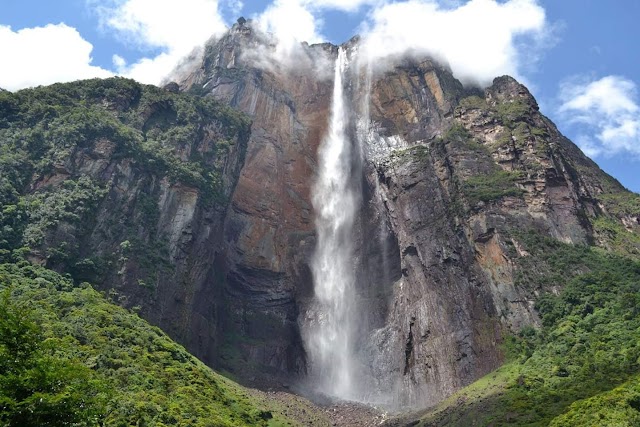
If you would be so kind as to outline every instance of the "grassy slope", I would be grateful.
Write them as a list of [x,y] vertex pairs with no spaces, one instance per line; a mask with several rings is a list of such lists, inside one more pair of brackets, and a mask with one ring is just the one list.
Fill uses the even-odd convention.
[[[143,425],[148,426],[176,425],[203,426],[266,426],[323,424],[324,420],[308,408],[309,419],[296,421],[288,419],[282,414],[284,406],[246,389],[215,373],[164,334],[161,330],[150,325],[136,315],[110,302],[87,284],[75,288],[69,279],[47,269],[21,262],[17,264],[0,264],[0,288],[11,290],[10,302],[26,312],[32,312],[43,330],[43,335],[55,350],[54,358],[79,361],[92,370],[92,380],[101,385],[98,390],[106,401],[99,408],[99,419],[107,426]],[[0,371],[0,380],[5,373]]]
[[540,330],[524,329],[518,337],[512,337],[507,344],[511,359],[507,364],[457,393],[421,417],[419,425],[456,426],[570,426],[574,425],[597,426],[607,425],[624,426],[640,426],[640,262],[594,248],[568,245],[531,234],[519,236],[530,255],[519,260],[521,270],[530,273],[519,278],[522,284],[566,282],[560,295],[544,294],[536,304],[544,322]]

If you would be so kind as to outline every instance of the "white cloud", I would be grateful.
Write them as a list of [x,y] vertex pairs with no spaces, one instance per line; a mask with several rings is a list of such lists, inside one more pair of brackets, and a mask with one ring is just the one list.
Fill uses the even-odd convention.
[[213,34],[220,33],[225,30],[226,26],[218,12],[218,0],[183,0],[178,4],[172,0],[126,0],[118,3],[115,7],[100,7],[98,10],[103,24],[119,33],[131,42],[144,46],[166,48],[177,50],[190,51],[195,46],[203,42]]
[[303,3],[310,7],[317,9],[333,9],[350,12],[353,12],[366,5],[380,5],[386,2],[382,0],[303,0]]
[[583,133],[581,133],[574,137],[573,136],[573,141],[577,144],[584,153],[591,158],[594,158],[600,155],[602,151],[598,143],[590,136]]
[[610,75],[597,80],[589,80],[582,77],[574,77],[561,84],[559,96],[560,106],[557,110],[559,116],[571,130],[576,130],[580,134],[575,140],[587,155],[594,156],[603,155],[608,156],[625,152],[640,156],[640,109],[637,85],[632,81],[621,76]]
[[267,7],[264,12],[255,18],[260,29],[265,32],[271,34],[275,39],[277,43],[277,49],[284,55],[291,53],[297,44],[304,41],[311,43],[321,42],[324,38],[318,33],[321,22],[301,0],[275,0],[272,4]]
[[[495,77],[506,73],[522,80],[521,70],[527,65],[528,60],[538,58],[534,53],[540,48],[549,33],[544,10],[535,0],[511,0],[504,2],[493,0],[472,0],[462,5],[457,2],[438,2],[434,0],[410,0],[386,4],[374,10],[371,15],[371,21],[365,27],[366,51],[371,60],[375,62],[390,56],[412,53],[418,55],[429,55],[448,64],[456,77],[463,81],[487,85]],[[526,49],[521,45],[526,41]]]
[[114,54],[112,57],[112,61],[117,70],[121,70],[125,68],[126,66],[126,60],[122,57],[120,55]]
[[254,17],[262,30],[272,34],[277,43],[277,60],[284,63],[302,41],[313,43],[326,39],[322,34],[323,22],[322,13],[327,10],[339,10],[345,12],[352,12],[366,8],[369,17],[361,26],[365,43],[365,54],[371,62],[379,64],[382,60],[408,54],[432,57],[449,65],[455,76],[463,81],[486,85],[499,75],[508,74],[523,80],[522,71],[538,59],[538,53],[551,36],[551,30],[546,21],[544,9],[534,0],[509,0],[505,2],[494,0],[471,0],[467,2],[456,0],[413,0],[392,2],[387,0],[275,0],[264,12]]
[[83,39],[76,29],[62,23],[56,25],[50,24],[44,27],[26,28],[14,32],[9,26],[0,26],[0,54],[3,64],[0,68],[0,87],[10,90],[15,90],[28,87],[95,77],[110,77],[111,72],[92,65],[91,54],[93,47],[89,42]]
[[[201,46],[209,37],[222,34],[227,27],[220,14],[218,0],[183,0],[178,4],[172,0],[118,0],[107,3],[89,0],[89,5],[97,11],[102,25],[107,31],[112,31],[124,41],[141,49],[162,49],[161,53],[153,57],[145,57],[132,64],[126,64],[121,58],[114,62],[120,74],[145,83],[157,84],[173,70],[175,66],[197,46]],[[242,7],[241,2],[234,1],[231,5],[235,7]]]
[[[545,38],[548,31],[544,11],[535,0],[472,0],[465,2],[458,0],[274,0],[254,19],[261,29],[272,34],[276,42],[276,53],[256,52],[256,57],[267,63],[276,63],[282,66],[298,62],[305,55],[295,55],[301,42],[315,43],[327,39],[322,35],[324,11],[335,10],[350,13],[365,10],[368,19],[362,24],[368,57],[377,64],[383,59],[408,53],[431,56],[449,64],[455,76],[465,81],[487,84],[497,75],[510,74],[522,80],[522,71],[530,59],[535,57],[536,43]],[[212,36],[221,35],[227,27],[219,9],[238,11],[244,6],[242,0],[182,0],[179,5],[173,0],[84,0],[98,15],[103,30],[143,52],[143,57],[130,63],[115,52],[112,66],[119,74],[147,83],[159,84],[185,57],[197,58],[193,50]],[[6,26],[2,33],[5,38],[24,32],[20,39],[27,40],[29,31],[40,32],[44,41],[18,49],[14,40],[1,43],[0,48],[12,54],[6,57],[18,64],[63,50],[61,59],[47,61],[67,71],[58,73],[53,70],[36,66],[29,68],[38,77],[24,83],[4,83],[9,86],[46,83],[77,78],[109,75],[108,71],[91,66],[91,44],[83,40],[76,30],[62,25],[13,33]],[[29,76],[17,70],[14,77],[25,79]],[[523,39],[528,41],[527,50],[519,46]],[[24,51],[44,53],[24,55]]]
[[244,5],[243,1],[239,0],[228,0],[226,6],[231,14],[235,15],[240,14],[244,7]]
[[276,44],[275,60],[285,65],[295,63],[296,59],[292,60],[301,42],[314,43],[324,42],[327,38],[322,34],[322,29],[325,24],[321,16],[323,11],[334,10],[350,13],[357,11],[364,6],[374,6],[384,3],[384,0],[274,0],[263,12],[253,17],[262,31],[269,34],[273,37]]
[[162,53],[152,58],[143,58],[130,65],[123,61],[119,61],[118,58],[114,58],[114,64],[117,68],[118,74],[138,81],[144,83],[158,85],[174,71],[179,62],[185,56],[181,54]]

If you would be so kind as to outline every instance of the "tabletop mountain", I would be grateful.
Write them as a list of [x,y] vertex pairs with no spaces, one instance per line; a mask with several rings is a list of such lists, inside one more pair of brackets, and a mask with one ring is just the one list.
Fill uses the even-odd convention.
[[[351,234],[357,331],[354,356],[360,400],[400,411],[439,406],[422,421],[427,425],[465,425],[472,413],[498,425],[511,422],[567,425],[610,401],[623,419],[638,419],[640,392],[631,380],[638,376],[640,350],[636,320],[640,304],[640,198],[601,170],[546,118],[527,89],[509,76],[497,77],[486,90],[462,85],[445,66],[430,59],[403,58],[376,67],[358,59],[359,38],[340,47],[327,44],[301,46],[292,66],[278,61],[275,47],[247,21],[237,22],[223,38],[208,42],[200,61],[185,67],[163,90],[120,78],[60,84],[0,95],[0,257],[5,264],[29,262],[67,275],[78,286],[88,281],[114,301],[156,325],[208,365],[250,386],[289,387],[308,394],[309,355],[302,332],[315,299],[311,261],[317,242],[312,188],[318,173],[318,151],[328,131],[334,85],[333,67],[340,49],[346,53],[344,100],[349,120],[345,128],[354,153],[348,166],[358,203]],[[418,415],[391,423],[413,423]]]

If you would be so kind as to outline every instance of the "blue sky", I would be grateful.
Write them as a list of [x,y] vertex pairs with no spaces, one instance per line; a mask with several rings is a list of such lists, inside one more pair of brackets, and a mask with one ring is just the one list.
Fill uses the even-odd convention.
[[493,75],[508,73],[523,81],[535,95],[543,112],[555,122],[563,133],[575,142],[605,170],[633,191],[640,192],[640,95],[640,57],[637,46],[640,35],[640,0],[470,0],[275,0],[271,1],[197,0],[0,0],[0,86],[13,90],[33,85],[115,74],[126,75],[145,82],[156,83],[173,68],[177,60],[214,34],[219,34],[239,16],[255,17],[264,28],[275,33],[283,45],[295,39],[341,43],[357,33],[364,33],[385,49],[419,48],[446,59],[459,79],[486,84]]

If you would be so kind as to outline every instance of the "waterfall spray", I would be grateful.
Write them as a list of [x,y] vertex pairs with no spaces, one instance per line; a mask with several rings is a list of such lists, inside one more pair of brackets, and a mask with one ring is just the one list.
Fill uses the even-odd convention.
[[317,245],[312,261],[315,295],[315,305],[313,309],[317,318],[309,327],[306,339],[312,373],[318,391],[344,399],[354,399],[354,351],[353,347],[354,323],[354,276],[352,231],[357,204],[357,198],[351,185],[352,178],[351,165],[352,148],[347,134],[348,116],[345,107],[343,80],[348,65],[346,52],[340,47],[336,62],[333,95],[328,135],[324,139],[319,150],[319,172],[317,180],[312,189],[312,200],[316,215]]

